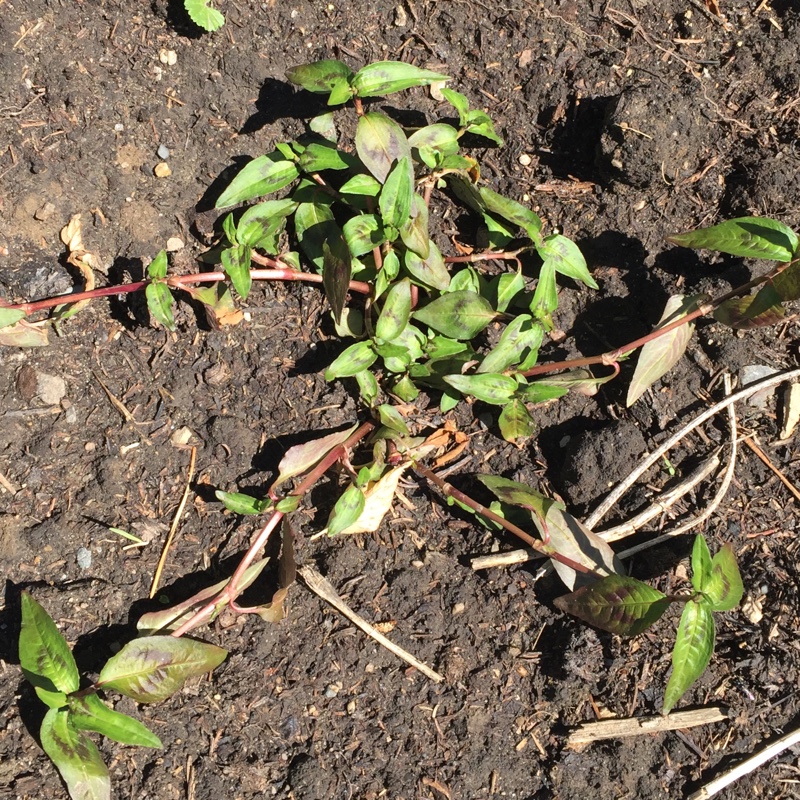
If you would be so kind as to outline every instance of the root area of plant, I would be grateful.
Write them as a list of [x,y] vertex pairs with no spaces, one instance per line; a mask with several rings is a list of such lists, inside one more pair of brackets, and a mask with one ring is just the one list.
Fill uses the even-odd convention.
[[[214,237],[214,199],[241,162],[299,134],[320,101],[288,86],[285,69],[318,58],[341,58],[355,65],[399,57],[453,76],[452,86],[489,111],[507,145],[482,157],[486,184],[528,204],[578,242],[601,289],[564,290],[545,357],[556,361],[604,352],[651,330],[670,294],[723,290],[750,278],[747,263],[729,256],[710,260],[666,243],[667,234],[754,213],[800,226],[800,107],[796,77],[800,14],[792,2],[723,2],[717,3],[483,2],[220,3],[227,25],[214,35],[201,35],[182,14],[180,2],[5,3],[0,21],[0,182],[0,288],[4,296],[32,299],[70,290],[81,279],[65,264],[59,229],[80,212],[85,244],[105,265],[99,284],[142,279],[144,262],[176,238],[172,272],[189,271]],[[682,704],[727,706],[729,720],[702,728],[595,744],[579,753],[565,747],[569,727],[601,715],[651,715],[660,708],[677,617],[630,641],[581,627],[552,607],[559,588],[547,578],[535,584],[536,563],[474,574],[468,557],[517,546],[451,509],[413,479],[403,488],[406,499],[375,535],[315,539],[335,498],[331,476],[314,490],[297,542],[297,562],[315,564],[352,608],[446,678],[436,685],[379,647],[299,583],[291,588],[286,619],[277,624],[224,613],[206,635],[233,653],[222,667],[165,703],[136,712],[165,743],[163,752],[101,744],[119,798],[214,798],[453,798],[678,798],[800,720],[797,501],[751,449],[742,448],[730,494],[703,529],[715,548],[733,542],[750,604],[721,617],[714,659]],[[182,599],[230,574],[257,523],[225,513],[213,491],[264,492],[285,449],[317,432],[355,422],[356,392],[346,381],[328,385],[320,374],[340,349],[321,293],[315,287],[271,284],[253,290],[243,326],[210,330],[192,303],[180,303],[177,336],[150,327],[142,296],[94,302],[41,349],[0,348],[0,564],[7,583],[0,619],[0,794],[16,798],[65,797],[57,773],[31,738],[41,722],[36,698],[17,670],[18,588],[30,588],[62,627],[83,672],[91,672],[130,636],[140,613]],[[630,411],[623,404],[632,366],[592,397],[576,396],[535,410],[539,434],[521,449],[504,442],[479,403],[460,413],[457,422],[471,438],[453,485],[489,501],[470,472],[488,471],[558,492],[575,515],[585,515],[646,453],[722,391],[717,373],[755,366],[796,367],[798,323],[790,315],[784,324],[740,336],[704,321],[685,358]],[[614,513],[621,520],[727,439],[722,417],[652,470]],[[761,406],[737,405],[739,423],[790,481],[800,480],[795,439],[779,446],[780,396],[769,396]],[[796,797],[797,766],[790,753],[733,785],[725,797]],[[634,573],[668,591],[675,567],[691,550],[691,534],[636,558]],[[187,478],[191,446],[197,446],[196,478],[155,599],[148,602],[150,582]],[[441,219],[435,236],[445,246],[474,243],[474,219]],[[677,517],[701,510],[715,492],[713,484],[694,493],[674,509]],[[410,98],[380,100],[380,107],[401,116]],[[150,543],[133,549],[113,526]]]

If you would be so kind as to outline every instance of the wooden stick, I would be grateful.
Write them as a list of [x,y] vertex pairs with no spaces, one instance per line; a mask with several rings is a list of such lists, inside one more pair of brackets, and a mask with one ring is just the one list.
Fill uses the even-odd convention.
[[151,599],[155,596],[166,561],[169,550],[178,527],[187,501],[195,471],[196,455],[196,447],[192,447],[191,452],[189,469],[185,488],[161,554],[153,579],[149,595]]
[[745,775],[755,770],[767,761],[800,742],[800,729],[796,729],[794,732],[784,735],[763,750],[717,778],[711,781],[696,792],[689,796],[688,800],[706,800]]
[[655,716],[600,720],[600,721],[584,723],[568,737],[568,746],[580,745],[611,738],[620,738],[671,730],[683,729],[722,721],[728,719],[727,715],[720,707],[708,707],[694,710],[674,712],[666,716],[661,715]]
[[624,480],[609,495],[584,523],[589,529],[593,529],[597,524],[644,472],[654,464],[670,449],[693,430],[706,421],[733,403],[743,400],[760,391],[800,377],[800,369],[794,369],[773,376],[748,386],[716,403],[687,424],[660,446],[649,456]]
[[417,669],[433,681],[438,683],[444,681],[444,677],[430,668],[380,633],[347,605],[338,594],[330,582],[312,567],[306,565],[299,568],[298,572],[308,587],[312,591],[335,608],[344,616],[368,635],[391,652]]

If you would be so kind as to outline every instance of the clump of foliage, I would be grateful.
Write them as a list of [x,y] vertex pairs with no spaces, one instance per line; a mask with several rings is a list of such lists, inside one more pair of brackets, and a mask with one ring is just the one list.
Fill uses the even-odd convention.
[[173,638],[168,636],[146,636],[131,641],[105,663],[96,682],[82,689],[78,668],[68,644],[42,606],[27,591],[21,594],[22,622],[19,644],[19,659],[24,674],[48,709],[42,722],[40,733],[42,747],[58,769],[72,798],[84,800],[107,800],[112,796],[109,773],[89,733],[98,733],[123,744],[155,748],[162,747],[160,739],[138,720],[115,710],[101,700],[97,692],[111,689],[142,704],[163,701],[181,688],[187,679],[212,670],[226,658],[227,651],[214,645],[194,640]]
[[[692,593],[667,596],[629,576],[607,542],[586,528],[559,503],[522,484],[488,474],[478,477],[498,499],[487,509],[440,478],[425,465],[426,458],[461,446],[467,438],[452,425],[437,428],[432,420],[465,399],[499,407],[498,428],[507,441],[520,442],[535,433],[531,406],[556,399],[575,389],[589,394],[619,373],[619,362],[641,348],[628,399],[630,405],[678,361],[690,340],[694,320],[708,314],[736,329],[774,323],[784,316],[784,303],[800,297],[798,237],[780,221],[746,217],[671,237],[673,244],[777,261],[779,266],[718,298],[674,296],[653,333],[603,354],[553,364],[539,363],[539,351],[558,308],[558,277],[597,288],[578,246],[561,233],[547,233],[535,211],[481,183],[479,159],[464,144],[502,145],[491,118],[459,93],[443,86],[447,76],[400,62],[379,62],[355,71],[341,61],[326,60],[289,69],[289,80],[308,91],[326,95],[328,106],[356,112],[353,141],[341,135],[333,109],[310,120],[306,134],[250,161],[221,193],[217,208],[235,208],[222,218],[223,238],[205,258],[221,270],[171,276],[164,251],[149,266],[147,280],[40,301],[0,306],[0,343],[30,344],[32,313],[58,306],[76,310],[78,301],[144,289],[153,319],[175,331],[175,294],[185,292],[202,303],[212,326],[234,325],[243,319],[235,298],[247,299],[254,280],[302,281],[322,285],[338,335],[349,343],[325,369],[326,379],[352,381],[363,402],[363,421],[287,450],[276,480],[263,498],[219,491],[218,498],[237,514],[263,515],[266,519],[231,578],[172,608],[141,618],[139,629],[161,641],[175,641],[214,618],[225,605],[272,621],[282,618],[282,601],[295,577],[290,518],[308,490],[338,463],[345,481],[325,527],[329,536],[375,531],[389,509],[402,475],[411,469],[441,491],[449,503],[476,514],[485,524],[504,529],[549,557],[570,592],[558,606],[597,627],[633,636],[655,622],[672,602],[684,604],[663,711],[668,712],[703,671],[714,649],[714,612],[732,609],[743,592],[732,548],[725,546],[712,558],[702,536],[694,542]],[[77,670],[45,673],[27,655],[23,667],[39,692],[50,692],[54,720],[76,741],[85,736],[77,706]],[[447,105],[443,118],[413,130],[375,107],[373,99],[420,86],[433,86]],[[276,529],[283,535],[280,588],[269,605],[242,609],[235,601],[265,565],[256,558]],[[441,250],[433,219],[454,205],[475,215],[485,249],[459,244],[454,255]],[[429,421],[411,419],[410,406],[425,391]],[[65,644],[58,646],[62,665],[71,659]],[[594,364],[608,373],[598,377],[587,369]],[[97,687],[121,688],[101,677]],[[33,636],[25,622],[22,640]]]

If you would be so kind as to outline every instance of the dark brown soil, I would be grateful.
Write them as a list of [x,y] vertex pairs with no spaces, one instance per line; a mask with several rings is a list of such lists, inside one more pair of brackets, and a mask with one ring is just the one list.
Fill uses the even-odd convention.
[[[298,133],[313,104],[286,85],[287,66],[335,56],[355,65],[392,57],[438,68],[496,120],[507,146],[481,155],[487,184],[529,202],[546,220],[580,243],[601,290],[563,289],[557,323],[568,336],[547,358],[599,353],[649,330],[672,292],[722,291],[747,280],[753,265],[734,258],[709,258],[667,245],[665,235],[738,215],[765,214],[800,227],[799,11],[790,0],[720,2],[724,21],[693,0],[487,3],[471,0],[396,2],[219,2],[228,23],[215,35],[198,35],[175,0],[133,4],[109,0],[5,0],[0,11],[0,247],[0,293],[8,299],[31,299],[70,290],[74,277],[65,266],[58,230],[81,212],[86,244],[107,266],[100,283],[134,279],[171,235],[187,241],[176,268],[187,269],[208,243],[214,198],[239,163]],[[391,637],[447,677],[437,686],[374,644],[298,583],[292,590],[288,618],[274,626],[253,618],[221,618],[206,635],[232,652],[224,666],[160,706],[116,705],[142,718],[166,743],[162,753],[101,743],[119,798],[392,798],[679,798],[800,721],[797,501],[752,451],[743,448],[728,498],[702,529],[715,549],[730,540],[740,560],[747,594],[762,605],[762,619],[737,611],[720,615],[716,656],[682,704],[729,706],[730,720],[703,728],[567,749],[565,732],[603,710],[619,715],[659,713],[676,617],[630,642],[582,627],[553,609],[556,584],[534,583],[532,566],[473,573],[468,556],[516,546],[459,517],[416,482],[405,490],[414,510],[401,506],[376,536],[311,540],[321,516],[307,513],[297,559],[317,566],[357,611],[373,622],[396,621]],[[181,304],[176,337],[150,327],[141,298],[97,302],[68,322],[43,350],[0,349],[0,560],[8,582],[0,625],[0,794],[18,798],[65,797],[65,789],[35,740],[42,710],[17,668],[18,592],[29,587],[55,618],[90,676],[132,634],[187,475],[189,452],[170,443],[173,432],[186,425],[198,447],[198,475],[165,575],[164,595],[175,601],[227,574],[256,525],[223,512],[213,489],[264,491],[284,450],[311,431],[353,422],[358,412],[349,385],[327,385],[319,373],[338,350],[325,328],[316,289],[269,285],[253,292],[248,324],[219,332],[208,330],[192,306]],[[793,317],[781,326],[742,336],[702,322],[687,357],[630,411],[624,408],[625,375],[592,398],[573,398],[536,411],[542,433],[519,451],[470,414],[460,419],[472,437],[459,487],[477,491],[467,473],[486,470],[553,488],[582,515],[665,434],[705,406],[702,393],[720,371],[756,364],[778,368],[797,365],[797,325]],[[799,797],[797,751],[755,771],[720,796]],[[740,420],[791,482],[799,477],[794,441],[776,446],[778,403],[770,398],[765,409],[738,408]],[[691,535],[635,559],[633,573],[662,587],[680,587],[675,571],[690,549]],[[727,435],[723,419],[670,455],[678,471],[692,465]],[[125,551],[108,526],[155,534],[149,547]],[[655,470],[619,513],[641,506],[670,476]],[[436,110],[422,90],[392,97],[391,107]],[[681,504],[679,515],[704,507],[715,489],[710,485]],[[161,143],[171,149],[169,178],[153,176]],[[124,421],[99,381],[130,410],[137,424]],[[326,483],[310,499],[324,509],[334,495]],[[89,549],[91,565],[78,566],[79,548]],[[161,63],[159,51],[175,51],[176,64]]]

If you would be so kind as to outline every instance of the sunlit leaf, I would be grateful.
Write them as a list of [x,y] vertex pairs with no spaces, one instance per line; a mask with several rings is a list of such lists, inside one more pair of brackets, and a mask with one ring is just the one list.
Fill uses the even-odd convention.
[[351,194],[361,196],[368,196],[375,197],[381,192],[381,183],[371,175],[361,174],[357,174],[344,183],[339,190],[341,194]]
[[409,137],[409,143],[413,149],[417,151],[420,160],[433,170],[446,156],[456,154],[459,149],[458,132],[452,126],[442,123],[436,123],[418,130]]
[[221,260],[223,268],[240,297],[246,299],[252,287],[252,278],[250,270],[251,262],[251,247],[242,245],[225,248],[221,253]]
[[[694,329],[694,323],[687,323],[676,328],[649,341],[642,347],[628,392],[626,402],[628,408],[637,401],[651,385],[673,368],[683,355],[691,339]],[[661,318],[655,329],[655,331],[682,318],[696,309],[702,296],[690,296],[676,295],[669,298]]]
[[225,19],[224,15],[216,9],[208,6],[209,0],[184,0],[184,6],[187,13],[194,23],[208,32],[214,32],[224,25]]
[[415,318],[435,331],[453,339],[470,340],[490,324],[496,315],[489,302],[479,294],[467,291],[457,291],[448,293],[434,300],[413,314]]
[[348,527],[341,531],[341,534],[370,533],[377,530],[386,514],[389,511],[400,480],[409,465],[399,465],[387,471],[377,482],[371,483],[364,489],[364,506],[357,520]]
[[[186,600],[169,608],[144,614],[137,622],[137,630],[141,633],[152,634],[165,634],[180,627],[200,610],[207,605],[212,598],[216,598],[229,582],[229,577],[211,586],[198,592]],[[243,590],[250,586],[257,578],[269,562],[270,558],[264,558],[254,563],[246,570],[238,584],[239,588]],[[212,611],[194,625],[193,629],[216,618],[221,611],[228,606],[228,600],[226,596],[216,604]]]
[[360,396],[364,401],[370,407],[374,404],[380,393],[379,386],[377,380],[372,372],[368,370],[363,370],[354,376],[358,384]]
[[334,142],[313,142],[308,144],[304,151],[298,158],[297,162],[299,169],[307,173],[313,173],[328,170],[342,170],[357,167],[357,161],[350,155],[344,151],[338,150]]
[[768,218],[756,217],[743,217],[730,220],[714,226],[668,237],[668,241],[680,246],[696,249],[702,248],[715,250],[738,256],[775,260],[783,262],[789,262],[798,248],[798,237],[792,230],[782,223]]
[[529,438],[535,431],[535,424],[524,402],[518,399],[514,399],[504,406],[498,418],[498,425],[502,435],[506,441],[514,443],[521,439]]
[[452,89],[444,87],[440,90],[442,95],[456,110],[459,116],[459,124],[463,126],[466,122],[466,116],[469,110],[469,101],[466,96]]
[[298,177],[298,168],[294,162],[285,158],[280,152],[276,150],[269,154],[255,158],[242,169],[220,196],[215,205],[216,208],[222,208],[242,202],[277,191],[289,184]]
[[195,287],[184,285],[180,288],[186,292],[203,305],[207,320],[213,329],[219,330],[225,326],[234,326],[239,324],[244,318],[243,312],[236,306],[229,288],[226,283],[220,281],[208,286],[199,286]]
[[546,517],[549,510],[553,507],[564,509],[563,504],[538,492],[525,484],[505,478],[501,476],[485,474],[478,474],[477,478],[504,503],[525,508],[542,519]]
[[353,376],[371,366],[378,357],[371,342],[362,340],[351,345],[342,352],[325,371],[325,379],[329,381],[339,378]]
[[730,611],[740,603],[743,593],[743,584],[732,545],[726,543],[715,555],[711,561],[710,576],[703,590],[711,603],[711,611]]
[[714,648],[715,626],[711,610],[705,602],[689,600],[684,606],[672,654],[672,671],[665,693],[662,713],[667,715],[683,695],[702,674],[708,665]]
[[465,122],[465,127],[467,132],[487,138],[494,142],[499,146],[503,146],[503,140],[496,132],[494,124],[489,115],[479,109],[474,109],[466,113]]
[[559,609],[603,630],[626,636],[634,636],[645,630],[661,617],[670,604],[670,600],[661,592],[634,578],[613,574],[585,586],[568,595],[556,598],[554,603]]
[[323,242],[323,286],[335,320],[338,324],[341,320],[342,312],[346,301],[352,269],[351,253],[342,237]]
[[511,400],[517,389],[517,381],[513,378],[505,375],[488,373],[468,375],[458,374],[444,376],[444,381],[453,388],[465,395],[472,396],[481,401],[495,405],[505,405]]
[[164,279],[167,275],[168,265],[167,255],[165,250],[161,250],[153,259],[148,266],[147,273],[148,278],[152,280]]
[[386,341],[390,341],[396,338],[403,330],[409,322],[412,302],[410,281],[406,278],[400,281],[395,282],[387,293],[375,329],[376,338]]
[[558,307],[558,300],[555,267],[553,261],[545,261],[541,268],[536,288],[530,304],[530,309],[536,318],[543,322],[548,329],[552,329],[551,313]]
[[349,218],[343,225],[343,233],[349,250],[352,256],[356,258],[370,252],[376,247],[378,247],[386,241],[386,233],[384,227],[376,215],[372,214],[362,214]]
[[215,495],[225,506],[226,508],[234,513],[242,515],[257,515],[263,513],[266,508],[271,504],[269,498],[259,499],[243,493],[231,493],[220,490],[216,490]]
[[85,732],[79,731],[72,725],[70,712],[66,710],[50,709],[45,716],[40,729],[40,737],[42,748],[57,768],[66,785],[72,800],[111,800],[111,785],[108,771],[96,746]]
[[428,229],[429,215],[427,206],[420,195],[414,194],[412,200],[412,205],[409,219],[399,230],[401,240],[406,247],[424,261],[429,256],[431,244]]
[[365,498],[362,489],[351,483],[339,498],[334,507],[329,518],[326,530],[328,535],[332,537],[338,535],[357,521],[365,505]]
[[486,187],[480,187],[478,190],[485,209],[513,223],[523,229],[531,239],[537,240],[542,226],[541,220],[536,213],[516,201],[501,195]]
[[428,255],[423,258],[410,248],[405,252],[404,265],[406,270],[415,281],[427,287],[443,291],[448,289],[450,282],[450,276],[442,255],[436,244],[428,239]]
[[32,324],[23,318],[15,323],[0,328],[0,345],[25,348],[46,346],[48,342],[48,328],[41,323]]
[[355,141],[357,153],[362,162],[377,180],[384,183],[394,163],[402,159],[411,157],[411,150],[403,129],[389,117],[379,112],[368,112],[359,117]]
[[329,141],[336,143],[338,139],[338,133],[335,124],[334,112],[326,112],[311,119],[308,124],[309,128],[312,132],[316,133],[323,137]]
[[314,263],[318,270],[322,271],[324,260],[323,244],[327,241],[341,236],[342,232],[335,220],[330,206],[331,198],[321,198],[316,202],[300,203],[297,208],[294,217],[295,232],[301,247],[306,256]]
[[343,430],[334,432],[291,447],[286,452],[279,464],[279,476],[273,485],[273,489],[293,477],[304,474],[319,462],[332,450],[345,442],[356,429],[357,425],[353,426]]
[[404,436],[409,436],[409,430],[404,419],[396,407],[388,404],[383,404],[378,407],[379,417],[382,425]]
[[395,163],[387,176],[379,198],[379,208],[382,219],[385,225],[389,225],[399,229],[409,221],[414,191],[414,176],[413,167],[410,157],[404,156]]
[[347,65],[337,60],[329,59],[292,67],[286,71],[286,76],[289,81],[309,91],[317,93],[327,93],[343,82],[347,83],[353,78],[354,73]]
[[577,245],[571,240],[563,235],[555,234],[544,238],[541,244],[537,246],[537,251],[543,261],[551,263],[557,273],[581,282],[593,289],[597,289],[598,285],[590,274],[584,257]]
[[44,609],[27,591],[22,591],[21,596],[22,623],[19,639],[19,661],[26,679],[33,685],[48,692],[58,692],[69,693],[78,690],[80,683],[79,673],[68,644]]
[[416,86],[426,86],[436,81],[444,81],[449,80],[448,76],[398,61],[382,61],[369,64],[359,70],[352,80],[351,84],[359,97],[382,96]]
[[698,533],[694,541],[691,561],[692,571],[692,584],[695,590],[699,592],[704,592],[711,576],[711,557],[709,549],[704,537]]
[[531,316],[523,314],[514,318],[505,329],[497,344],[483,360],[477,369],[478,373],[502,372],[512,365],[520,362],[531,351],[537,351],[542,341],[544,332],[541,325],[533,321]]
[[165,700],[181,688],[188,678],[202,675],[212,670],[224,661],[228,651],[214,645],[186,638],[176,638],[169,636],[146,636],[129,642],[105,664],[100,674],[98,683],[105,689],[112,689],[141,703],[149,703]]
[[238,244],[254,248],[265,249],[269,252],[274,252],[275,248],[268,246],[275,235],[284,225],[284,220],[296,210],[298,204],[289,199],[263,201],[247,209],[239,221],[236,230],[236,240]]
[[505,312],[512,301],[525,287],[525,282],[520,268],[515,273],[504,273],[498,276],[493,285],[496,295],[496,301],[494,305],[499,312]]
[[25,318],[27,314],[23,311],[18,309],[6,308],[0,306],[0,328],[10,326]]
[[99,733],[119,743],[152,748],[161,748],[162,744],[159,738],[138,720],[110,708],[95,694],[89,694],[84,697],[69,697],[69,719],[76,730],[85,730]]
[[155,320],[169,330],[173,332],[176,328],[174,320],[174,299],[172,293],[169,288],[164,282],[157,282],[148,284],[145,288],[145,293],[148,309]]
[[528,389],[533,387],[531,391],[531,400],[536,391],[546,387],[568,391],[574,391],[587,396],[595,396],[600,386],[612,380],[615,376],[614,372],[605,376],[597,377],[588,369],[578,368],[540,379],[529,385]]
[[800,260],[793,261],[771,278],[770,282],[783,302],[798,300],[800,297]]
[[737,298],[732,298],[724,302],[714,310],[713,315],[716,320],[735,329],[747,330],[776,324],[782,321],[786,315],[780,296],[774,287],[768,284],[755,294]]

